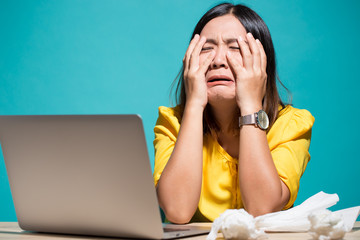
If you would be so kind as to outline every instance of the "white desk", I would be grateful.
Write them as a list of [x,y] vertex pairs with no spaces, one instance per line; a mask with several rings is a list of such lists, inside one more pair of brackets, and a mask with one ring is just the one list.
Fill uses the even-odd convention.
[[[36,239],[45,240],[60,240],[64,239],[91,240],[98,239],[104,240],[115,239],[113,238],[92,237],[84,236],[67,235],[51,234],[37,233],[25,232],[21,230],[18,226],[17,222],[0,222],[0,240],[26,240],[32,240]],[[268,233],[269,240],[298,240],[311,239],[311,236],[307,233]],[[344,240],[360,240],[360,222],[356,222],[354,227],[352,231],[346,234]],[[206,239],[206,235],[199,236],[186,238],[183,239]],[[194,223],[191,225],[204,225],[211,226],[211,223]],[[218,239],[223,239],[222,235],[220,232],[218,235]]]

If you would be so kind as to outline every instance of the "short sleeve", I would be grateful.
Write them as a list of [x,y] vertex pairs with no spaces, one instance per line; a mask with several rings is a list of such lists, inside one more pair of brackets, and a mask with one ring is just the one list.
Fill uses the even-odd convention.
[[284,209],[290,208],[295,202],[299,188],[300,179],[304,172],[310,157],[309,151],[311,136],[311,130],[314,122],[314,118],[309,111],[305,110],[296,109],[290,106],[288,106],[280,112],[279,116],[270,130],[267,136],[270,149],[274,163],[280,178],[286,185],[290,192],[290,198]]
[[165,167],[173,151],[178,134],[180,127],[178,108],[176,106],[175,108],[159,107],[159,115],[156,124],[154,128],[155,137],[153,142],[155,151],[155,163],[153,176],[155,185],[156,186]]

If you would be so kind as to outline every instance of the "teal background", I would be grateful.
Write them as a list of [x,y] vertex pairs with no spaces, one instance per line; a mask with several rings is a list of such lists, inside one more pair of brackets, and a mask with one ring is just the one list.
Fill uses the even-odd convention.
[[[192,31],[199,18],[210,8],[221,1],[198,1],[190,0],[176,1],[66,0],[56,1],[0,0],[0,114],[110,114],[139,113],[143,118],[152,165],[154,160],[152,147],[153,129],[157,116],[157,107],[161,105],[169,106],[169,88],[179,70]],[[354,0],[336,1],[332,0],[324,1],[249,0],[241,1],[259,13],[268,25],[272,35],[277,55],[279,75],[284,84],[291,90],[295,107],[308,109],[316,117],[310,150],[312,158],[302,179],[297,204],[319,191],[338,194],[341,200],[332,210],[360,205],[360,193],[358,183],[360,166],[359,151],[359,130],[357,122],[360,117],[358,106],[359,76],[360,2]],[[3,159],[0,154],[0,221],[16,221],[16,218]]]

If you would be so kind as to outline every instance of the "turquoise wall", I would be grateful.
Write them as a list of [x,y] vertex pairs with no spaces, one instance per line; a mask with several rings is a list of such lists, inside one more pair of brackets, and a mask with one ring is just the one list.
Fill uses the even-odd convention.
[[[157,106],[169,104],[169,87],[179,70],[192,31],[199,17],[220,1],[195,1],[191,0],[173,1],[69,0],[53,1],[31,0],[0,0],[0,114],[112,114],[137,113],[143,116],[151,162],[154,160],[152,147],[153,129],[157,116]],[[292,92],[294,107],[309,109],[316,118],[311,146],[312,158],[302,179],[297,204],[319,191],[339,194],[340,201],[333,210],[360,205],[360,193],[358,184],[360,165],[358,136],[360,131],[356,121],[360,118],[358,103],[360,50],[359,45],[360,2],[352,0],[338,1],[331,0],[325,1],[248,0],[243,2],[258,12],[268,24],[274,40],[279,69],[280,78]],[[0,221],[17,221],[9,187],[3,159],[0,154]]]

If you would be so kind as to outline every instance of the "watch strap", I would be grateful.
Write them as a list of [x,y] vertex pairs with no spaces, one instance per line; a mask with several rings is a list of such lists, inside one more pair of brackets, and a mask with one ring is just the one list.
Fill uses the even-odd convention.
[[256,124],[254,125],[258,124],[256,122],[256,117],[257,113],[254,113],[252,114],[239,117],[239,127],[241,127],[243,125],[249,125]]

